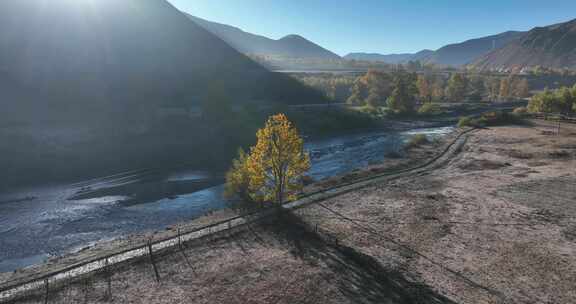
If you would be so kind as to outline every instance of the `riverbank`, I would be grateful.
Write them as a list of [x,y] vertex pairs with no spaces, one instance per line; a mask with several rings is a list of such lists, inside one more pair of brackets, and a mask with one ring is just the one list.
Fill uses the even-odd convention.
[[[57,269],[97,255],[102,255],[125,248],[144,243],[152,237],[157,239],[175,233],[176,227],[186,230],[205,225],[235,215],[232,210],[225,209],[203,217],[197,220],[171,225],[167,230],[156,232],[133,234],[110,241],[102,241],[90,246],[84,246],[63,257],[56,257],[52,258],[44,265],[37,266],[24,269],[10,275],[14,280],[17,277],[27,276],[34,273]],[[438,138],[419,148],[411,149],[402,157],[402,155],[394,155],[392,159],[387,155],[379,155],[377,159],[387,158],[384,162],[380,162],[370,165],[366,171],[358,170],[354,172],[336,177],[332,177],[331,181],[325,180],[308,186],[304,192],[313,192],[318,190],[323,187],[328,187],[339,179],[343,182],[349,181],[352,177],[360,178],[360,171],[362,176],[369,174],[375,174],[394,164],[396,169],[400,166],[408,166],[415,163],[424,161],[440,147],[451,140],[454,134],[438,136],[432,133],[430,138]],[[382,135],[378,133],[366,137],[362,136],[360,142],[377,140],[385,140],[384,143],[388,142],[385,136],[381,139]],[[334,142],[330,142],[329,149],[329,153],[338,153],[332,150]],[[328,162],[327,166],[331,168],[334,164]],[[363,152],[368,153],[364,149]],[[380,165],[381,169],[377,169]]]
[[[162,257],[157,263],[162,283],[156,283],[150,264],[146,260],[120,268],[112,276],[112,297],[115,302],[148,303],[168,303],[186,301],[197,303],[383,303],[571,303],[576,296],[573,286],[576,282],[576,245],[574,238],[576,211],[574,207],[576,172],[576,126],[564,126],[560,136],[549,136],[554,126],[538,122],[531,126],[512,126],[491,128],[475,132],[457,156],[441,167],[348,193],[305,208],[293,216],[285,216],[275,222],[252,226],[249,230],[219,236],[202,243],[188,245],[184,251],[186,259],[178,253]],[[87,284],[73,284],[51,297],[52,302],[80,301],[86,297],[93,303],[105,303],[106,286],[104,277],[95,276]]]

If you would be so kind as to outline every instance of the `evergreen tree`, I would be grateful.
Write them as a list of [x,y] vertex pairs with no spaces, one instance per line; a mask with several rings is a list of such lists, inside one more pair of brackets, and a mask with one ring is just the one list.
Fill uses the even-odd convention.
[[453,102],[462,102],[464,99],[468,90],[468,79],[465,74],[459,73],[453,73],[448,82],[448,85],[446,89],[446,95],[449,100]]
[[415,112],[416,108],[416,97],[418,90],[416,86],[416,78],[415,74],[410,74],[400,71],[396,76],[394,81],[393,90],[391,96],[388,98],[387,103],[389,109],[397,113],[403,113],[403,114]]

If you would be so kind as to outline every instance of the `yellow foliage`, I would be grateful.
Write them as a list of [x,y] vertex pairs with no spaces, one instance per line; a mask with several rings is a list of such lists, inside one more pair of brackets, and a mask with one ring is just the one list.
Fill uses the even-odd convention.
[[257,144],[251,148],[248,156],[240,155],[227,175],[227,188],[240,195],[244,190],[252,201],[261,201],[281,203],[288,199],[294,199],[302,188],[302,176],[310,167],[309,155],[304,152],[303,140],[296,129],[284,114],[278,114],[269,118],[264,128],[257,131]]

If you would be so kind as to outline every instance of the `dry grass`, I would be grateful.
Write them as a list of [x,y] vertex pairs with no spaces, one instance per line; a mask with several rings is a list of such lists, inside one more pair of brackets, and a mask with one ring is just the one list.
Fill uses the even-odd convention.
[[[571,304],[576,298],[576,214],[575,201],[576,161],[574,157],[550,158],[549,153],[558,149],[555,145],[576,145],[576,138],[569,136],[550,137],[542,134],[549,126],[537,125],[533,127],[501,127],[482,130],[474,134],[458,156],[442,168],[355,191],[303,209],[297,215],[286,215],[271,222],[188,247],[185,252],[190,266],[180,251],[158,259],[162,281],[159,285],[155,281],[150,264],[145,261],[119,268],[112,277],[113,303],[494,303],[540,303]],[[89,303],[109,303],[104,297],[106,286],[104,277],[94,277],[88,285],[75,284],[53,295],[50,303],[83,303],[86,296]],[[526,153],[530,158],[516,157],[511,151]]]

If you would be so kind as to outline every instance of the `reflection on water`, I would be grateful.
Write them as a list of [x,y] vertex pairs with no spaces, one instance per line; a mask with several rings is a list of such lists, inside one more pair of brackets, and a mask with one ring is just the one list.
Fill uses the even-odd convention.
[[[71,185],[52,185],[20,190],[14,193],[0,194],[0,273],[40,262],[50,255],[57,255],[101,240],[149,230],[158,230],[179,222],[192,219],[212,210],[225,208],[228,204],[222,198],[222,173],[201,172],[186,168],[178,168],[163,172],[147,170],[133,171]],[[383,160],[390,152],[398,152],[406,141],[415,134],[428,134],[431,138],[442,136],[452,131],[452,127],[446,127],[395,133],[385,132],[374,132],[334,137],[307,143],[305,148],[310,151],[312,162],[311,177],[318,179],[339,174]],[[68,200],[79,192],[94,194],[80,197],[76,200]],[[21,199],[34,197],[33,201]],[[202,190],[196,192],[198,184]]]

